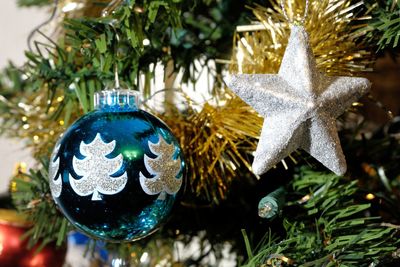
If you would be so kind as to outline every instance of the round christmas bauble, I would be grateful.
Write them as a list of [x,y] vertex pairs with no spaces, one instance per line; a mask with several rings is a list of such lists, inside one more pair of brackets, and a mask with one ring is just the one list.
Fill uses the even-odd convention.
[[63,135],[56,145],[52,154],[49,169],[49,179],[52,196],[62,212],[71,223],[89,236],[103,240],[116,242],[137,240],[154,232],[167,217],[171,210],[184,179],[185,165],[181,149],[178,142],[170,130],[161,120],[137,107],[137,95],[134,91],[126,90],[111,90],[98,93],[95,97],[95,111],[85,115],[75,122]]
[[14,210],[0,209],[0,267],[7,267],[62,267],[65,260],[66,251],[65,247],[57,249],[54,243],[47,245],[38,252],[38,245],[30,249],[27,248],[27,241],[21,239],[22,235],[29,229],[29,225],[25,220],[25,218],[20,215]]

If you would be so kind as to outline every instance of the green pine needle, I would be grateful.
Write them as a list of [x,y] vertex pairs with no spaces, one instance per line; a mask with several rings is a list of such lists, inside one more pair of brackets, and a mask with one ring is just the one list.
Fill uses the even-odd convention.
[[[393,227],[381,223],[379,218],[366,217],[365,213],[370,207],[369,203],[354,203],[354,197],[357,192],[357,181],[347,181],[343,178],[330,173],[317,172],[303,167],[290,185],[297,194],[309,195],[309,200],[303,204],[295,202],[288,204],[304,209],[303,213],[299,213],[294,218],[292,214],[283,214],[286,218],[285,222],[286,236],[281,239],[271,241],[261,246],[256,250],[248,252],[248,261],[245,267],[262,266],[277,266],[285,262],[301,266],[367,266],[373,262],[378,262],[385,257],[389,257],[397,248],[399,244],[397,227]],[[247,251],[251,248],[248,238],[244,234]]]

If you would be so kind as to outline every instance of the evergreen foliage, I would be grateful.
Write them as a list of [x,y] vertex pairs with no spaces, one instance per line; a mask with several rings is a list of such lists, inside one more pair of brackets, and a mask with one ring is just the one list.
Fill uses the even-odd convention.
[[396,0],[381,0],[377,1],[368,1],[368,8],[372,9],[372,19],[368,22],[368,26],[364,29],[371,32],[367,35],[372,39],[372,43],[373,42],[377,41],[378,48],[381,50],[387,48],[394,48],[398,47],[399,43],[400,35],[400,2]]
[[[299,266],[369,266],[380,263],[385,262],[389,254],[396,250],[398,243],[398,226],[386,223],[381,223],[378,217],[367,216],[371,205],[362,201],[356,201],[358,191],[357,180],[347,181],[343,178],[330,173],[325,173],[313,171],[303,167],[290,184],[291,191],[307,197],[304,204],[300,201],[294,201],[290,203],[284,220],[286,235],[284,239],[273,238],[270,231],[254,256],[249,255],[249,262],[244,266],[260,266],[266,263],[276,266],[285,262]],[[295,208],[303,210],[295,213],[288,212]],[[288,214],[296,214],[294,217]]]
[[[187,246],[196,236],[202,245],[199,258],[185,260],[187,266],[204,264],[203,259],[212,253],[220,261],[224,242],[229,242],[239,261],[246,257],[245,266],[385,266],[396,261],[398,256],[400,211],[398,205],[400,198],[400,146],[397,123],[384,127],[368,139],[357,132],[345,130],[341,132],[350,167],[349,176],[341,177],[321,171],[319,164],[312,159],[301,160],[293,178],[292,171],[273,170],[257,181],[251,178],[233,183],[229,198],[218,206],[202,202],[188,192],[166,227],[153,236],[135,243],[109,246],[123,255],[135,255],[138,259],[145,251],[160,259],[167,257],[171,260],[174,242],[179,241]],[[35,42],[35,50],[26,52],[27,62],[21,69],[11,64],[0,73],[0,110],[2,119],[1,132],[9,136],[27,138],[27,132],[21,130],[26,123],[23,117],[58,124],[52,128],[54,137],[61,132],[75,119],[93,109],[92,99],[95,92],[113,85],[115,69],[128,87],[142,91],[145,97],[151,96],[151,80],[154,76],[156,64],[161,64],[165,67],[172,63],[174,70],[183,72],[183,82],[196,82],[201,72],[193,63],[200,59],[205,65],[211,59],[230,59],[230,49],[236,25],[247,23],[250,11],[244,6],[254,1],[175,0],[137,1],[127,1],[107,16],[96,18],[67,19],[64,23],[65,35],[57,42],[48,38],[48,43]],[[55,140],[46,143],[34,154],[41,164],[38,170],[31,170],[29,174],[20,174],[13,178],[11,187],[14,202],[20,211],[26,213],[33,226],[24,236],[30,239],[30,246],[40,241],[43,246],[53,240],[62,245],[71,227],[58,211],[51,197],[47,176],[48,163],[43,157],[48,158]],[[372,49],[377,46],[381,49],[398,47],[400,32],[400,2],[392,0],[366,1],[372,16],[365,30],[369,31],[369,41]],[[285,189],[287,200],[283,206],[281,216],[271,221],[258,219],[256,209],[258,200],[281,186]],[[18,0],[20,6],[40,6],[52,4],[51,0]],[[223,65],[218,65],[211,71],[215,79],[215,87],[220,87]],[[31,126],[30,135],[49,130],[46,125],[40,129]],[[365,199],[366,193],[373,193],[375,200]],[[240,228],[245,228],[243,241]],[[246,169],[237,173],[247,173]],[[312,165],[312,169],[303,165]]]

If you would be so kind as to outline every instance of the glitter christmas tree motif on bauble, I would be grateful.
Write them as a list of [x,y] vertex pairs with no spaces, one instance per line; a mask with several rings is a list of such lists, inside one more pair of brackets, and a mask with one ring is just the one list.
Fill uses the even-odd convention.
[[50,160],[49,169],[49,180],[52,196],[62,212],[73,225],[91,237],[114,242],[130,241],[140,239],[154,232],[166,219],[170,213],[182,185],[185,172],[185,165],[181,148],[170,130],[164,123],[154,116],[137,108],[137,96],[134,91],[122,90],[113,90],[98,93],[95,98],[96,110],[87,114],[74,123],[63,135],[55,147]]

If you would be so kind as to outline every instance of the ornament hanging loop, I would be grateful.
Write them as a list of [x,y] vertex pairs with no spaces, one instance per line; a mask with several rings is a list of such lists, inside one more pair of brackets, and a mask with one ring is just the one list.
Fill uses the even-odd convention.
[[115,85],[115,89],[120,89],[120,84],[118,70],[118,66],[117,62],[115,62],[114,69],[114,77]]
[[[117,58],[114,63],[114,83],[115,89],[120,89],[120,87],[119,72]],[[114,49],[115,57],[118,58],[117,56],[118,52],[118,45],[120,41],[120,37],[117,30],[113,24],[111,23],[110,25],[113,29],[115,33],[115,37],[116,41],[114,44]]]
[[[54,8],[53,9],[49,18],[45,21],[39,25],[34,28],[29,34],[27,40],[27,45],[30,52],[33,52],[32,45],[32,40],[34,36],[37,32],[42,34],[43,35],[40,30],[43,27],[47,25],[51,22],[52,22],[55,17],[56,17],[57,13],[59,0],[54,0],[53,3]],[[48,39],[50,40],[49,37]]]
[[304,25],[305,21],[307,17],[309,5],[309,0],[306,0],[306,3],[303,17],[299,21],[291,19],[289,17],[286,11],[285,7],[284,0],[280,0],[280,5],[284,16],[289,23],[295,25]]

